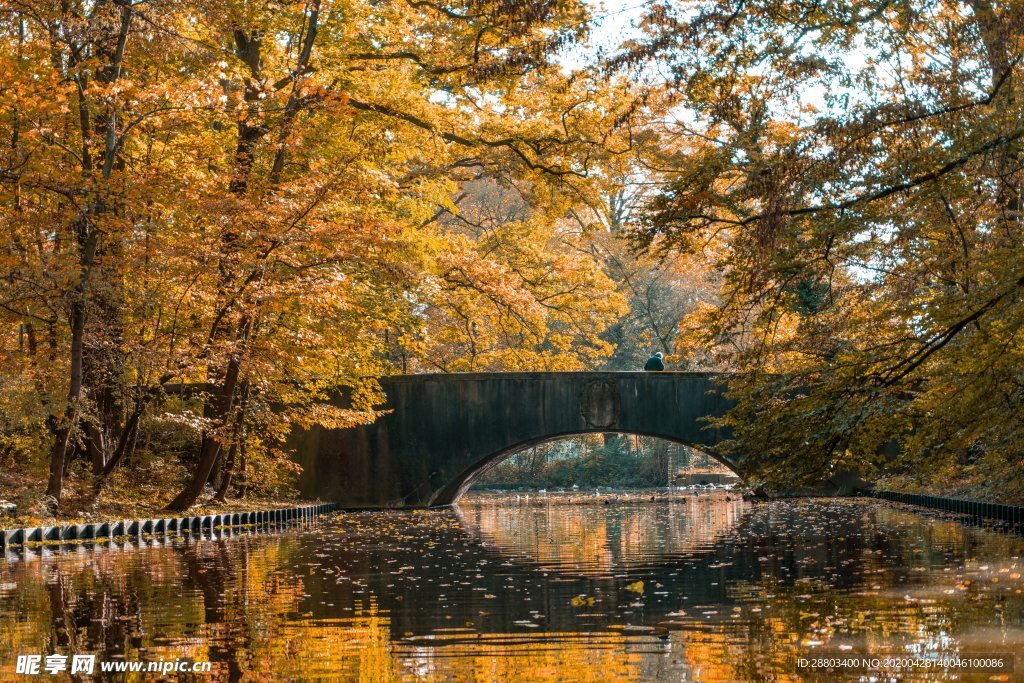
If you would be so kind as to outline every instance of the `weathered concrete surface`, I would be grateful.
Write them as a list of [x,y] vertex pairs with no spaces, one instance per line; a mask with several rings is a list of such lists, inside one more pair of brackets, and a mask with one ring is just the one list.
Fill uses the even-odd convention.
[[[310,429],[294,433],[290,442],[303,469],[299,483],[302,494],[332,500],[342,507],[417,507],[446,505],[454,502],[483,471],[510,454],[535,444],[577,434],[615,432],[652,436],[699,447],[717,444],[725,435],[707,425],[702,418],[721,415],[731,406],[719,389],[718,375],[706,373],[651,372],[543,372],[539,373],[488,373],[396,376],[381,380],[391,412],[370,425],[346,430]],[[742,462],[724,462],[742,475]]]

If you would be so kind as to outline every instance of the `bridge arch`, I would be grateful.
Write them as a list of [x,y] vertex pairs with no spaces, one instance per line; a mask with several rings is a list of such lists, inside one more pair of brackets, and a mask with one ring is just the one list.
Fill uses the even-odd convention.
[[[431,505],[449,505],[454,503],[474,484],[477,479],[499,463],[527,449],[544,444],[570,439],[595,433],[591,431],[584,431],[541,438],[517,445],[486,457],[482,457],[467,470],[458,474],[447,486],[437,492],[436,501]],[[606,430],[598,433],[606,434],[610,433],[631,436],[650,437],[686,446],[704,453],[727,468],[741,478],[744,477],[738,465],[708,450],[706,446],[701,446],[688,441],[663,434],[642,433],[633,431],[613,430]]]
[[[344,507],[394,508],[443,506],[453,503],[482,468],[532,444],[583,434],[616,432],[656,437],[706,450],[728,435],[708,425],[705,418],[723,415],[732,405],[722,392],[721,375],[714,373],[659,372],[519,372],[412,375],[388,377],[381,379],[390,412],[372,424],[343,430],[311,429],[294,432],[290,444],[302,469],[298,484],[303,495],[328,499]],[[726,462],[733,471],[742,471],[742,462]]]

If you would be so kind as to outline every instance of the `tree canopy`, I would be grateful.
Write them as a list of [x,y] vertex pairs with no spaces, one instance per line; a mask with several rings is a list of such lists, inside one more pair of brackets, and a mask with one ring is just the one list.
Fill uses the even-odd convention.
[[[619,108],[613,93],[563,72],[554,56],[587,32],[587,9],[577,1],[514,3],[473,0],[444,4],[416,0],[271,2],[27,2],[4,0],[0,10],[0,136],[5,142],[0,163],[0,279],[2,451],[25,466],[47,449],[51,506],[59,503],[68,464],[86,461],[99,487],[136,447],[140,425],[172,385],[205,385],[192,424],[201,436],[187,484],[170,508],[185,509],[216,479],[225,492],[244,450],[295,424],[343,425],[373,419],[374,377],[405,368],[389,350],[395,343],[422,368],[578,367],[605,352],[597,336],[621,309],[614,287],[584,250],[569,249],[563,209],[593,191],[593,164],[604,154]],[[529,210],[501,221],[460,205],[457,196],[482,190],[529,195]],[[341,411],[325,400],[332,387],[357,386],[357,405]],[[258,422],[263,440],[249,433]]]
[[766,482],[791,481],[794,472],[808,480],[845,467],[871,471],[900,445],[902,464],[932,474],[951,459],[1019,479],[1024,413],[1024,348],[1020,335],[1024,314],[1021,139],[1024,135],[1021,60],[1024,55],[1024,7],[1018,2],[994,3],[983,0],[804,2],[656,2],[645,16],[643,35],[612,59],[612,66],[642,73],[657,69],[676,104],[657,125],[665,142],[655,172],[663,184],[633,236],[655,253],[703,253],[717,261],[725,276],[718,306],[703,308],[689,342],[717,352],[718,361],[740,373],[732,389],[742,403],[727,421],[736,431],[731,447],[763,463]]

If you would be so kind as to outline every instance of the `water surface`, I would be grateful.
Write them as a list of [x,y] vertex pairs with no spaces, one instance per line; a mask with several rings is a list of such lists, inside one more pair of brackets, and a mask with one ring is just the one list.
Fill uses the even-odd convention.
[[818,651],[895,652],[915,647],[946,652],[1024,652],[1024,603],[1020,537],[868,500],[745,502],[734,495],[706,495],[665,500],[534,496],[474,496],[447,511],[353,513],[334,515],[309,528],[215,539],[150,543],[139,547],[82,547],[58,553],[11,555],[0,563],[0,679],[12,678],[17,654],[96,654],[99,660],[211,660],[212,674],[196,675],[195,680],[574,680],[800,680],[795,658]]

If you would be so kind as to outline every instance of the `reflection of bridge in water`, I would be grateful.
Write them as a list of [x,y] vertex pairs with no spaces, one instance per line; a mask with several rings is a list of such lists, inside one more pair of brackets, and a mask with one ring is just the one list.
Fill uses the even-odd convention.
[[541,567],[550,567],[569,574],[606,576],[615,571],[646,565],[664,558],[712,548],[720,538],[738,524],[749,505],[739,495],[725,494],[672,496],[654,506],[644,499],[633,500],[627,495],[620,503],[614,493],[604,497],[611,502],[607,506],[591,496],[582,497],[586,504],[574,504],[570,501],[581,497],[556,494],[535,494],[528,500],[516,495],[473,494],[464,499],[454,510],[465,530],[479,537],[482,544],[509,555],[523,557]]
[[[723,394],[722,376],[715,373],[654,372],[529,372],[390,376],[381,380],[390,412],[371,424],[344,430],[311,429],[294,432],[290,443],[302,468],[299,486],[304,495],[330,500],[344,507],[410,507],[443,506],[455,502],[481,473],[507,456],[536,444],[581,434],[614,432],[655,437],[707,450],[729,435],[708,425],[708,419],[723,416],[732,404]],[[838,475],[821,485],[820,492],[850,492],[857,480]],[[724,464],[741,475],[748,473],[744,461],[719,458]]]

